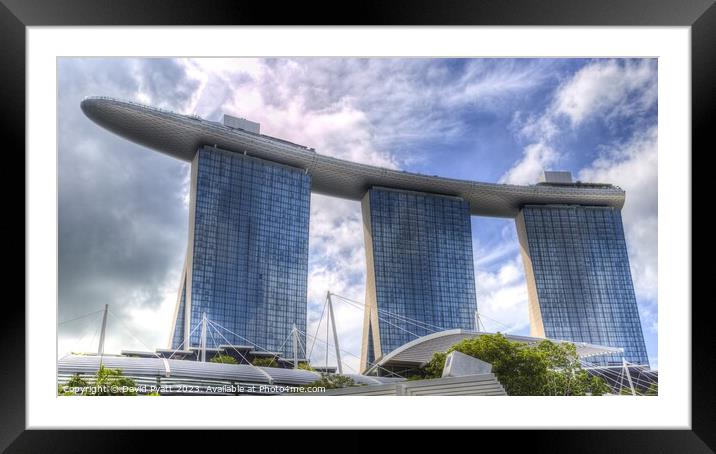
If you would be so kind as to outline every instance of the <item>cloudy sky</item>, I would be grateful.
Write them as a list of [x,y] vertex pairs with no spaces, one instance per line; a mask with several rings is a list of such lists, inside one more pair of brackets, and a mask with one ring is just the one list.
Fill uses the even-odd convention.
[[[657,367],[657,60],[565,59],[190,59],[62,58],[58,60],[59,157],[59,356],[71,351],[96,351],[102,307],[110,304],[107,350],[166,348],[187,241],[189,164],[132,144],[95,125],[82,114],[79,105],[85,95],[107,95],[218,120],[224,112],[260,122],[263,133],[315,148],[320,153],[363,163],[470,180],[524,184],[536,183],[542,169],[570,170],[578,180],[614,183],[627,191],[623,217],[634,282],[651,366]],[[359,203],[313,194],[311,202],[310,248],[308,294],[309,333],[315,333],[327,290],[361,302],[364,298],[365,264]],[[527,293],[513,220],[472,217],[473,248],[479,308],[487,329],[528,335]],[[357,368],[362,325],[362,311],[336,300],[335,310],[346,366]],[[314,348],[314,362],[323,364],[325,351],[319,341]],[[318,337],[325,338],[325,321]]]

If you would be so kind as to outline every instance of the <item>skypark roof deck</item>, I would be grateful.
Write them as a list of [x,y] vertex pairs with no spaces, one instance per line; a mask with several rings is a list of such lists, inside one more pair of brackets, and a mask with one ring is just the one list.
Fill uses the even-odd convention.
[[190,163],[199,147],[212,146],[303,169],[312,175],[312,192],[359,201],[370,187],[379,186],[462,197],[470,204],[471,215],[514,218],[524,204],[561,204],[607,206],[622,209],[625,199],[625,192],[616,186],[588,184],[554,185],[530,185],[526,186],[478,182],[439,177],[377,167],[343,160],[320,154],[310,148],[272,137],[226,126],[194,116],[189,116],[139,104],[107,97],[89,97],[82,101],[81,108],[88,117],[101,126],[131,141]]

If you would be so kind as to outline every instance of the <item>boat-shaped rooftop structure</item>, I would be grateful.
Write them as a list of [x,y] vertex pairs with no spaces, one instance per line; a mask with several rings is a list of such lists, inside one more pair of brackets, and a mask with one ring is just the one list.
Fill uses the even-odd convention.
[[471,215],[515,218],[523,205],[540,204],[607,206],[622,209],[625,198],[624,190],[612,185],[588,183],[517,185],[479,182],[440,177],[378,167],[344,160],[320,154],[313,149],[277,138],[203,119],[197,116],[184,115],[127,101],[106,97],[87,97],[81,104],[82,111],[97,124],[131,141],[190,163],[199,147],[212,146],[303,169],[312,176],[312,192],[359,201],[371,187],[384,187],[461,197],[469,203]]

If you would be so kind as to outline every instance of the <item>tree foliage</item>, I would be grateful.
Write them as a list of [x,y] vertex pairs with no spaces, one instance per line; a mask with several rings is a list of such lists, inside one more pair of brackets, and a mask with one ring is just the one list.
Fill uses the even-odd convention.
[[251,362],[254,366],[261,367],[278,367],[278,364],[276,358],[272,357],[260,358],[262,357],[255,357]]
[[224,354],[219,354],[214,356],[208,361],[213,363],[228,364],[238,364],[237,360],[232,356]]
[[136,390],[136,384],[134,380],[128,377],[123,376],[121,369],[114,369],[106,368],[103,363],[100,366],[94,377],[86,379],[77,374],[70,378],[66,385],[58,385],[58,395],[106,396],[109,395],[137,395]]
[[299,362],[298,366],[296,367],[299,369],[311,371],[315,371],[315,369],[307,362]]
[[447,354],[453,351],[458,351],[491,364],[493,372],[509,395],[600,395],[609,392],[609,386],[600,378],[591,376],[581,367],[575,345],[568,343],[555,343],[548,340],[544,340],[535,345],[511,341],[499,333],[465,339],[449,348],[447,353],[438,352],[422,369],[425,378],[436,378],[441,377]]
[[76,389],[88,387],[89,383],[78,374],[74,374],[68,381],[65,385],[58,384],[58,395],[82,395],[80,394],[76,394],[74,390]]
[[320,379],[310,383],[302,386],[302,388],[322,387],[323,388],[328,389],[347,388],[345,387],[359,386],[352,378],[347,376],[335,374],[330,374],[322,373]]
[[447,352],[435,352],[431,360],[421,369],[425,378],[438,378],[442,376],[442,374],[447,356]]

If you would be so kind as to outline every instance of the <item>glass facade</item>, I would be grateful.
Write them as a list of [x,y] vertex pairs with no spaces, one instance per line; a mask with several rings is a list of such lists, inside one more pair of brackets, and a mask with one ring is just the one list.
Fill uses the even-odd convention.
[[[301,332],[306,332],[307,282],[310,188],[312,178],[302,169],[298,169],[214,148],[205,147],[198,150],[194,163],[194,196],[191,211],[193,239],[186,286],[190,291],[190,330],[199,324],[203,315],[263,348],[289,357],[293,355],[291,339],[287,341],[294,323]],[[247,345],[247,341],[222,330],[222,334],[233,344]],[[207,336],[207,346],[227,342],[214,336]],[[191,347],[200,344],[200,329],[191,336]],[[174,340],[181,342],[181,336],[175,333]],[[301,344],[305,345],[305,339],[301,334]]]
[[[527,241],[534,279],[535,288],[545,337],[624,348],[626,360],[633,363],[649,365],[631,275],[620,211],[614,208],[578,206],[525,206],[522,211],[523,226]],[[595,364],[606,365],[616,363],[621,364],[621,355],[604,355],[587,359]]]
[[[366,299],[374,302],[377,308],[381,356],[412,340],[442,329],[474,329],[474,315],[477,308],[476,301],[469,204],[460,198],[383,188],[371,188],[367,195],[369,205],[364,204],[364,210],[368,209],[372,250],[366,250],[372,257],[374,284],[367,287],[375,292]],[[367,329],[369,349],[376,343]],[[367,359],[373,358],[370,350]]]

